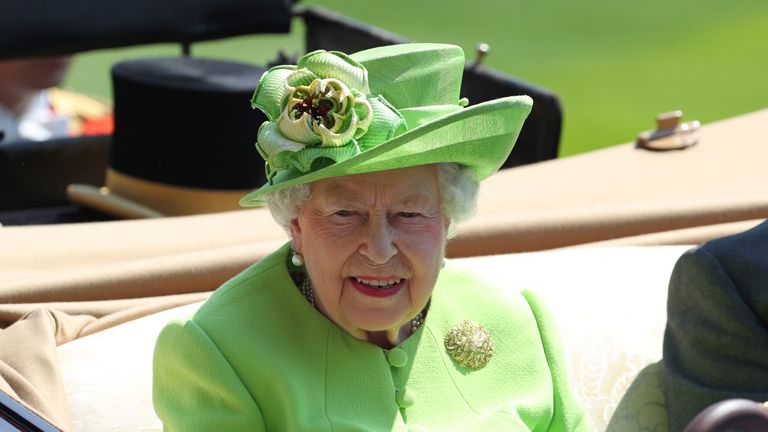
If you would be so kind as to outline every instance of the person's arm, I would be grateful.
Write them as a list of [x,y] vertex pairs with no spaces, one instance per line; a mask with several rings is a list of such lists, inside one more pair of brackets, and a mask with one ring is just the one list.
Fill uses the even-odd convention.
[[545,355],[552,375],[554,397],[553,404],[553,417],[547,430],[551,432],[584,432],[593,431],[585,410],[575,398],[568,384],[568,372],[562,344],[555,322],[554,318],[541,300],[533,292],[525,290],[523,294],[530,306],[536,319]]
[[669,290],[667,325],[664,342],[663,364],[666,378],[667,403],[670,430],[682,430],[702,410],[713,403],[729,398],[739,397],[757,400],[768,400],[768,330],[755,309],[762,306],[749,303],[743,286],[737,286],[720,259],[704,247],[687,252],[679,259],[672,274]]
[[260,409],[230,364],[207,334],[194,321],[174,321],[165,327],[158,338],[154,353],[153,404],[166,432],[223,431],[262,431],[266,430]]

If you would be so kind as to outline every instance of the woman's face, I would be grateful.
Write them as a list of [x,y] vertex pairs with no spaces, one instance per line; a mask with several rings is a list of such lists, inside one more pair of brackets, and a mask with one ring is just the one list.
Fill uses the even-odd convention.
[[394,335],[423,309],[430,296],[440,269],[445,247],[448,221],[442,210],[436,165],[427,165],[380,172],[325,179],[312,183],[310,197],[291,226],[294,248],[303,256],[309,276],[314,286],[317,305],[324,314],[342,328],[357,338],[368,339],[371,332],[387,332]]

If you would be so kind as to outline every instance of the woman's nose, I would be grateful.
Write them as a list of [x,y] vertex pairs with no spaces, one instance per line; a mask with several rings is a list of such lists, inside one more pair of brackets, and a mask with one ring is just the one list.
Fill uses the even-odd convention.
[[387,262],[399,252],[395,244],[395,234],[388,220],[377,220],[369,220],[366,236],[364,241],[360,248],[360,252],[373,264],[383,264]]

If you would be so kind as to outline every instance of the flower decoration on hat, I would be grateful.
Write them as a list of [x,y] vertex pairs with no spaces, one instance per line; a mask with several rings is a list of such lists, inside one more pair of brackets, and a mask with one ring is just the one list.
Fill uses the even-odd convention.
[[257,149],[267,163],[267,175],[270,182],[278,171],[294,167],[305,173],[312,169],[312,164],[316,159],[325,158],[338,162],[349,158],[392,137],[405,123],[401,114],[380,95],[371,95],[368,83],[368,72],[364,66],[343,53],[318,50],[305,55],[299,59],[296,66],[275,66],[263,75],[252,99],[252,106],[263,111],[269,120],[260,127],[257,140]]

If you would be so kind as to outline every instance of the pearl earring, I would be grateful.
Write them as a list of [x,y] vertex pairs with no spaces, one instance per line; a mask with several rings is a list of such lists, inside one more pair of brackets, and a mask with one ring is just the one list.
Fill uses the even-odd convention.
[[298,267],[300,267],[304,265],[304,260],[302,256],[298,253],[294,251],[292,256],[291,259],[292,264]]
[[446,262],[445,258],[442,258],[441,261],[440,267],[441,269],[445,267],[446,266]]

